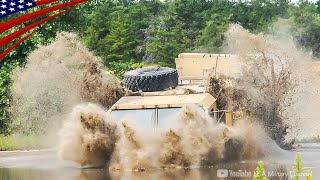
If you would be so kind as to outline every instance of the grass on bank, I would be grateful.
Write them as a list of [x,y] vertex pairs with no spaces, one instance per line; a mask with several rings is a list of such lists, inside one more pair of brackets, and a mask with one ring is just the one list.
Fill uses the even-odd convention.
[[22,150],[26,150],[49,148],[46,137],[37,135],[14,135],[6,136],[0,135],[0,151]]
[[320,136],[316,136],[314,137],[302,139],[297,141],[299,143],[320,143]]

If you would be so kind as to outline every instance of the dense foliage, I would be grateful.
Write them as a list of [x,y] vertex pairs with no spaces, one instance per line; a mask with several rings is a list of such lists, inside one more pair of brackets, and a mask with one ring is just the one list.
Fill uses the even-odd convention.
[[[166,1],[154,0],[94,0],[86,4],[82,4],[72,11],[47,23],[31,38],[18,47],[0,62],[0,133],[8,133],[6,124],[10,121],[5,108],[10,105],[11,72],[17,66],[24,66],[27,54],[36,48],[38,44],[46,44],[54,38],[57,32],[64,31],[75,31],[82,37],[88,48],[101,58],[104,64],[115,71],[119,77],[124,70],[130,69],[141,62],[158,64],[164,66],[174,66],[174,58],[181,52],[207,52],[216,53],[223,52],[224,34],[230,23],[238,23],[253,32],[270,31],[270,25],[282,18],[289,26],[289,30],[301,47],[311,52],[316,56],[320,56],[320,30],[320,1],[313,3],[302,0],[295,4],[287,0],[254,0],[250,1],[218,0],[170,0]],[[3,18],[2,23],[9,18]]]

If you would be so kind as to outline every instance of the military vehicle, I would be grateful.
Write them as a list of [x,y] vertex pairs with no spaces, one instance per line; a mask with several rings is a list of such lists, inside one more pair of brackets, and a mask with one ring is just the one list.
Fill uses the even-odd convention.
[[176,69],[165,67],[150,67],[133,70],[124,74],[124,85],[126,89],[132,91],[131,95],[123,97],[112,106],[109,112],[113,118],[129,120],[135,126],[142,128],[173,128],[177,125],[169,118],[178,115],[182,108],[189,104],[197,104],[198,110],[207,113],[218,123],[224,123],[229,126],[233,126],[234,121],[242,114],[231,110],[218,110],[216,104],[216,98],[207,92],[207,83],[210,77],[213,73],[217,73],[219,67],[230,73],[237,73],[239,68],[237,59],[235,55],[217,54],[182,53],[175,59]]

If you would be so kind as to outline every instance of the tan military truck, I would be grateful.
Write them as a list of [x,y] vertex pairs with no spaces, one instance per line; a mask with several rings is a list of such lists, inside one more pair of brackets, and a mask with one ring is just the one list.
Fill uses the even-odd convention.
[[110,108],[109,113],[115,118],[129,120],[135,126],[142,128],[173,128],[177,125],[171,119],[181,111],[182,107],[188,104],[194,104],[198,105],[200,111],[210,114],[213,119],[217,122],[224,123],[229,126],[233,124],[235,119],[239,117],[240,113],[236,113],[231,110],[218,110],[216,104],[216,99],[210,94],[206,92],[206,83],[212,73],[216,73],[220,64],[227,67],[236,66],[236,56],[232,55],[211,54],[189,53],[181,53],[176,60],[176,69],[164,67],[151,67],[133,70],[124,74],[124,85],[128,90],[132,91],[131,95],[123,97]]

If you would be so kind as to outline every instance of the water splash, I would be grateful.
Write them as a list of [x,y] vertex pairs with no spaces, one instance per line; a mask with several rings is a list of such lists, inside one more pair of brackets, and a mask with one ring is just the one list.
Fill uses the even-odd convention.
[[58,34],[54,42],[45,46],[41,46],[30,54],[26,66],[15,69],[13,76],[13,85],[11,93],[13,100],[10,109],[11,121],[10,128],[13,133],[30,134],[49,134],[54,137],[49,142],[55,142],[56,132],[61,126],[62,120],[66,119],[67,114],[71,111],[73,107],[80,103],[87,102],[92,102],[108,108],[114,104],[123,94],[124,90],[117,79],[101,64],[101,60],[88,51],[79,41],[75,34],[63,32]]
[[157,130],[157,131],[141,129],[131,125],[124,120],[115,120],[109,117],[104,110],[92,104],[76,106],[69,119],[62,128],[60,132],[61,141],[59,150],[59,154],[62,159],[74,161],[80,165],[85,167],[109,165],[109,168],[115,170],[120,169],[141,171],[162,168],[170,168],[213,165],[222,161],[227,161],[249,159],[262,157],[265,153],[263,145],[267,138],[260,127],[253,122],[242,120],[236,123],[234,127],[228,127],[222,124],[216,124],[211,117],[196,109],[200,109],[194,105],[188,105],[183,108],[177,118],[172,120],[177,121],[178,128]]

